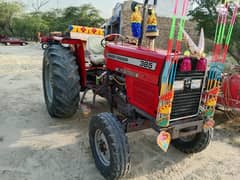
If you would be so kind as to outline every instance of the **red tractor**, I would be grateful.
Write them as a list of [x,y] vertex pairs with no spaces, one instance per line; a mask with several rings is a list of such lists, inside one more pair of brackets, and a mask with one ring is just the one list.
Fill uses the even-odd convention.
[[239,117],[240,113],[240,85],[239,87],[240,81],[240,66],[238,65],[234,65],[228,73],[224,74],[223,78],[222,89],[221,87],[221,92],[218,97],[218,104],[217,108],[220,110],[223,110],[229,119],[233,119],[237,117]]
[[47,36],[41,36],[39,32],[38,38],[41,44],[42,49],[44,50],[48,48],[50,44],[54,44],[55,42],[54,38],[52,37],[58,36],[56,37],[60,37],[62,36],[62,32],[61,32],[55,31],[57,32],[49,32],[51,33]]
[[[108,179],[117,179],[127,174],[130,169],[130,152],[126,133],[140,130],[148,128],[152,128],[161,134],[157,140],[159,146],[166,150],[171,138],[171,143],[178,149],[186,153],[196,153],[205,149],[208,145],[212,137],[213,132],[211,119],[206,118],[206,113],[213,115],[210,108],[204,109],[202,103],[206,87],[205,84],[207,71],[196,71],[197,59],[191,58],[192,71],[182,72],[178,68],[184,59],[180,52],[175,49],[170,52],[165,50],[154,50],[141,47],[142,35],[138,41],[138,46],[136,46],[124,43],[124,36],[117,34],[109,35],[102,39],[98,38],[90,37],[87,42],[88,57],[86,60],[84,46],[82,40],[66,37],[60,38],[56,38],[57,44],[52,44],[45,50],[43,62],[43,83],[45,100],[48,111],[51,117],[62,118],[67,118],[73,116],[79,107],[80,96],[80,92],[83,92],[82,103],[88,90],[92,90],[94,94],[106,98],[110,107],[109,112],[104,112],[94,116],[91,118],[89,128],[89,139],[90,145],[96,166],[104,177]],[[160,97],[161,90],[164,85],[162,81],[164,76],[173,74],[168,72],[167,68],[169,64],[168,60],[177,57],[177,61],[171,62],[171,67],[176,70],[175,76],[168,81],[172,83],[173,90]],[[165,121],[169,123],[165,126],[157,122],[157,116],[163,117],[167,113]],[[143,7],[143,16],[144,18],[149,6],[148,0],[145,0]],[[207,106],[214,104],[211,98]],[[212,90],[209,96],[214,97]],[[155,1],[151,8],[156,5],[156,0]],[[170,84],[165,87],[171,87]],[[89,59],[89,63],[85,62]]]

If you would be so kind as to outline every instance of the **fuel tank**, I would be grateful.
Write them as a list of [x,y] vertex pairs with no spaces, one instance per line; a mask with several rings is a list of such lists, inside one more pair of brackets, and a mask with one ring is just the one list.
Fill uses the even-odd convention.
[[106,66],[108,70],[119,73],[123,74],[125,78],[126,82],[126,88],[127,98],[128,102],[143,111],[154,117],[156,116],[156,112],[158,104],[159,94],[160,88],[159,86],[162,72],[165,62],[166,55],[166,51],[152,51],[148,49],[138,47],[126,44],[116,44],[112,43],[107,45],[104,53],[106,61]]

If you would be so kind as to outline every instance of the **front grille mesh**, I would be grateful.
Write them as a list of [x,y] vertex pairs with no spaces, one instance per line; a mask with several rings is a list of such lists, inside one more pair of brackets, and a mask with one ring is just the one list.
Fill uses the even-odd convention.
[[[179,91],[175,91],[175,92],[172,109],[171,118],[172,119],[182,118],[186,116],[191,116],[197,114],[199,109],[199,104],[201,97],[201,95],[202,85],[201,88],[192,90],[193,89],[188,89],[184,88],[184,90]],[[205,74],[202,72],[197,72],[193,71],[195,72],[181,73],[177,72],[176,79],[177,81],[181,80],[183,81],[190,78],[193,80],[202,80],[202,84],[203,86],[204,78]]]

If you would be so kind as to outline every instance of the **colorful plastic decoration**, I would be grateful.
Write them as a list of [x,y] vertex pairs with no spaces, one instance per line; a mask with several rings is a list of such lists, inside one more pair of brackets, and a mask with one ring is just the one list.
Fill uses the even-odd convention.
[[180,66],[180,72],[190,72],[192,69],[192,65],[190,55],[190,51],[185,51],[184,56],[185,56]]
[[217,103],[217,97],[213,97],[209,99],[206,101],[206,106],[211,107],[215,107]]
[[[210,65],[210,69],[207,78],[206,96],[204,102],[204,107],[206,110],[211,109],[215,110],[217,98],[217,95],[219,91],[219,87],[221,82],[222,77],[221,76],[224,69],[224,65],[227,55],[233,30],[238,14],[239,5],[239,1],[229,1],[225,0],[224,3],[217,6],[218,17],[214,41],[214,46],[212,56],[212,61]],[[206,116],[206,121],[210,121],[214,118],[213,117],[214,114],[206,113],[207,117]],[[229,13],[230,6],[232,9],[232,14]],[[229,16],[231,16],[229,25],[228,22]],[[226,32],[227,27],[228,31]],[[213,93],[208,93],[211,92]]]
[[160,97],[160,100],[165,101],[172,101],[174,96],[174,91],[169,91],[168,93]]
[[157,29],[157,19],[156,14],[153,8],[152,8],[148,10],[148,13],[149,17],[148,15],[147,26],[147,32],[155,32],[159,31]]
[[[162,99],[162,97],[163,97],[170,92],[174,91],[173,86],[176,75],[178,62],[179,58],[178,58],[180,50],[181,50],[181,45],[183,38],[183,31],[185,24],[188,6],[189,2],[188,0],[184,0],[182,4],[182,11],[180,21],[179,29],[176,40],[176,46],[174,56],[172,56],[173,49],[174,45],[175,35],[175,30],[177,19],[177,13],[179,2],[178,0],[175,0],[174,13],[172,18],[171,29],[169,35],[167,53],[166,62],[164,68],[162,77],[161,82],[160,96],[159,99],[158,110],[156,118],[156,125],[160,127],[168,127],[170,124],[170,116],[171,114],[173,98],[167,101]],[[161,110],[165,105],[169,106],[170,104],[171,108],[168,110],[169,114],[163,114],[162,115]]]
[[172,103],[174,96],[174,91],[170,91],[164,95],[160,97],[160,101],[165,103],[163,103],[159,108],[158,111],[159,114],[160,112],[161,116],[160,118],[156,120],[157,125],[160,127],[165,127],[169,125],[170,113],[171,115],[172,107]]
[[162,115],[167,115],[171,113],[172,108],[172,104],[170,102],[169,104],[161,106],[159,109],[159,113],[164,114]]
[[142,16],[140,12],[140,8],[139,5],[135,2],[133,2],[132,5],[132,10],[133,12],[131,16],[131,21],[132,35],[136,38],[141,38],[142,34]]
[[166,132],[167,131],[162,131],[157,138],[157,143],[160,148],[165,152],[167,152],[168,149],[171,141],[171,137],[170,133]]
[[69,27],[69,31],[71,32],[78,33],[87,34],[94,35],[98,35],[103,36],[104,34],[104,29],[91,27],[83,26],[70,25]]
[[211,119],[207,121],[206,122],[203,127],[205,130],[208,129],[213,128],[215,124],[215,121],[212,119]]
[[206,115],[205,113],[206,117],[210,117],[213,116],[215,111],[214,108],[210,108],[206,111]]
[[205,53],[202,53],[198,62],[196,66],[196,71],[205,72],[207,67],[207,61],[205,57],[206,57]]
[[207,92],[208,95],[217,96],[219,92],[219,87],[216,87],[212,89]]

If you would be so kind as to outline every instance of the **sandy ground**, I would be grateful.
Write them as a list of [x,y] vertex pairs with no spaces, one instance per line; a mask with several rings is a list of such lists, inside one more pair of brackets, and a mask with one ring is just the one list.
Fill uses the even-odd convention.
[[[12,46],[8,47],[0,46],[0,180],[83,180],[99,180],[103,179],[96,168],[90,150],[88,140],[88,120],[90,116],[84,118],[80,110],[73,118],[60,121],[55,119],[51,119],[46,111],[42,92],[41,71],[42,55],[43,53],[38,44],[32,44],[26,47]],[[240,179],[240,121],[235,121],[225,122],[223,114],[219,113],[217,116],[218,124],[216,128],[214,139],[208,148],[204,151],[198,154],[190,155],[185,155],[171,146],[168,153],[163,153],[158,147],[155,142],[157,134],[151,130],[147,130],[130,134],[128,134],[131,152],[132,170],[126,179],[154,180],[161,179],[227,179]],[[106,103],[103,99],[98,99],[96,106],[92,111],[92,114],[99,112],[108,110]],[[86,101],[89,105],[91,101],[91,95],[90,93]]]

